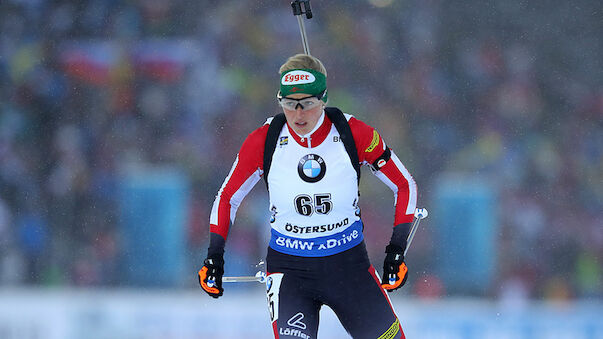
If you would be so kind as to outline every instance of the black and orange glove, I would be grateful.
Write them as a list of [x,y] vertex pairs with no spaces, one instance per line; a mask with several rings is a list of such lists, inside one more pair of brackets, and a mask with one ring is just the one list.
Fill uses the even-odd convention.
[[386,248],[386,256],[384,261],[383,272],[382,287],[389,292],[393,291],[403,286],[406,282],[408,275],[408,270],[404,260],[404,249],[398,245],[389,244]]
[[222,280],[224,272],[224,259],[220,256],[214,256],[212,257],[208,256],[208,258],[204,260],[204,265],[198,273],[199,282],[203,290],[207,293],[214,298],[218,298],[223,295]]

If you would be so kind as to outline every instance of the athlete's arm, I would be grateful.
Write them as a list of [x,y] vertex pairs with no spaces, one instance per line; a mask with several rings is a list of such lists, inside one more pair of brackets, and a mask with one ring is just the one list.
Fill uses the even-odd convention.
[[250,134],[244,142],[235,160],[230,172],[224,181],[217,195],[212,208],[210,219],[210,241],[207,257],[202,268],[198,273],[199,282],[203,290],[213,297],[218,298],[223,294],[222,279],[224,264],[223,256],[226,239],[228,235],[230,225],[234,223],[237,209],[244,198],[260,179],[263,172],[262,168],[264,146],[268,125],[264,125]]
[[264,144],[268,127],[267,123],[250,134],[243,143],[229,173],[218,192],[213,204],[210,217],[210,250],[223,250],[224,243],[227,238],[230,226],[235,220],[237,209],[244,198],[260,179],[263,172],[263,156]]
[[384,261],[382,287],[389,291],[396,290],[404,285],[408,277],[404,254],[412,220],[413,220],[417,197],[416,183],[408,171],[396,155],[385,143],[377,131],[368,125],[352,117],[349,121],[358,151],[360,163],[371,165],[374,174],[394,192],[394,201],[395,209],[394,226],[390,242],[386,248],[386,257]]
[[349,120],[349,124],[353,133],[359,157],[361,163],[370,165],[374,170],[374,174],[394,192],[394,203],[395,207],[394,226],[411,223],[414,216],[414,211],[416,207],[417,193],[416,183],[411,175],[393,151],[389,149],[377,131],[370,126],[352,116]]

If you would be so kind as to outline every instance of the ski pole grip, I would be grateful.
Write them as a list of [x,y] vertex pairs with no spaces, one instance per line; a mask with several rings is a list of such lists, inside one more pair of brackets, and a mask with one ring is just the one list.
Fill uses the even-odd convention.
[[306,16],[307,19],[311,19],[313,16],[311,9],[310,2],[310,0],[306,0],[302,2],[304,3],[304,8]]
[[[310,2],[310,0],[294,0],[290,3],[293,11],[293,16],[298,16],[304,14],[306,14],[306,19],[311,19],[313,16],[311,9]],[[302,3],[303,5],[303,11],[302,8]]]
[[415,211],[414,216],[418,219],[423,219],[427,217],[428,215],[427,209],[423,208],[417,208]]
[[291,6],[293,11],[293,15],[295,16],[302,15],[301,5],[299,1],[300,0],[295,0],[291,2]]

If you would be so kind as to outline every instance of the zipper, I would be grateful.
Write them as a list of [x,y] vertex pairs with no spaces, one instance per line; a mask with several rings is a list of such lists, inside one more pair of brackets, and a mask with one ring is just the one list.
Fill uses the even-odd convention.
[[308,141],[308,148],[312,148],[311,143],[311,136],[307,136],[309,137],[300,137],[300,141],[303,142],[305,142],[303,141],[307,138],[308,139],[307,143]]

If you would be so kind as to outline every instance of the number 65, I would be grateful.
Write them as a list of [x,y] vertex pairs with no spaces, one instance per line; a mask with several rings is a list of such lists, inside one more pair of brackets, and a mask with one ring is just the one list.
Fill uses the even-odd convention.
[[315,194],[313,200],[310,195],[304,194],[299,195],[295,197],[294,202],[295,208],[298,213],[305,216],[310,216],[315,212],[321,214],[327,214],[331,211],[333,206],[331,200],[331,193],[325,193],[323,194]]

